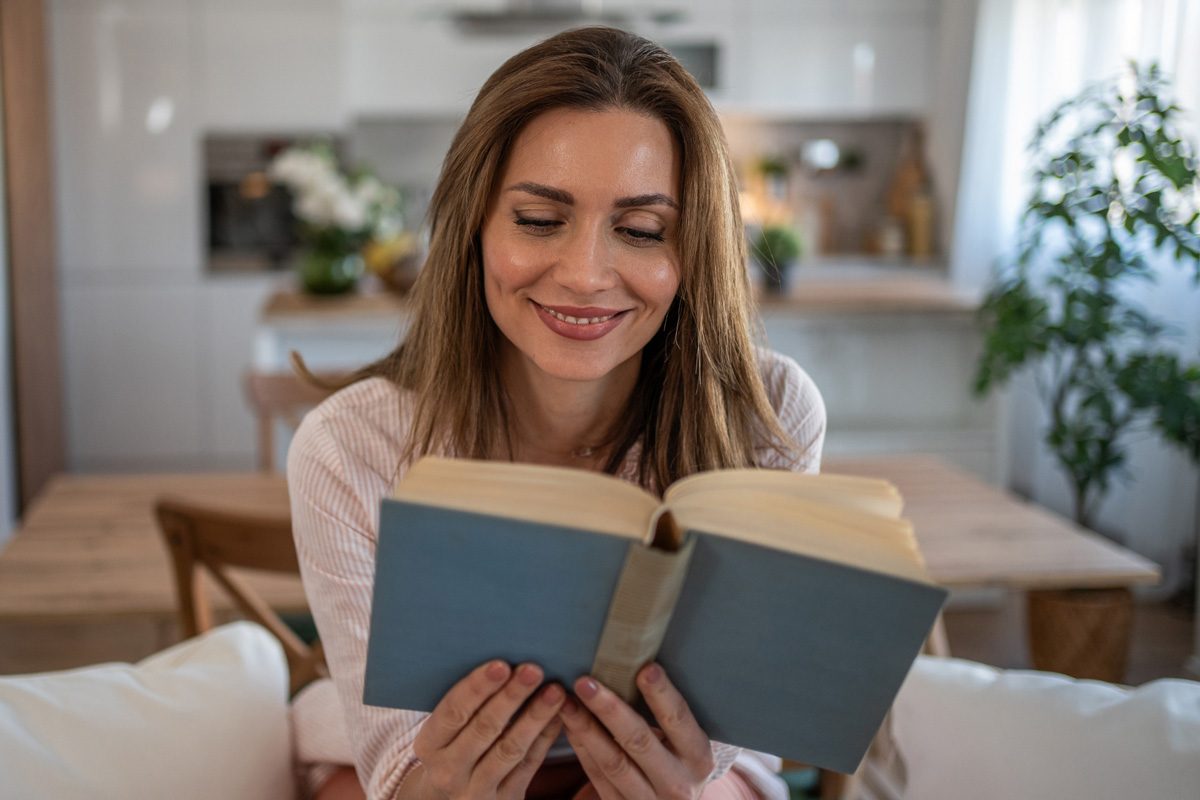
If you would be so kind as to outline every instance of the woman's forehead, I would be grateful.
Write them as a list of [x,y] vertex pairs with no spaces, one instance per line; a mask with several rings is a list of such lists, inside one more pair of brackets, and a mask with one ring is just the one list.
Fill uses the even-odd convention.
[[597,111],[574,109],[553,109],[533,118],[518,134],[507,157],[500,185],[501,192],[515,184],[531,183],[563,189],[575,195],[609,194],[614,197],[662,194],[678,204],[680,167],[678,150],[672,133],[663,121],[655,117],[623,109]]

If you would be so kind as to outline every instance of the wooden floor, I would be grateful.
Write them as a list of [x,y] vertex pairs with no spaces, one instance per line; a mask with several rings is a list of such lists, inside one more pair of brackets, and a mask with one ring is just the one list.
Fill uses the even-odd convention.
[[[172,643],[177,636],[173,619],[152,623],[114,620],[100,624],[47,626],[34,624],[0,624],[0,674],[14,674],[75,667],[98,662],[140,659]],[[1135,685],[1163,677],[1198,678],[1187,673],[1185,665],[1192,651],[1193,625],[1191,611],[1166,603],[1136,605],[1130,663],[1125,683]],[[1006,668],[1028,668],[1030,664],[1024,637],[1024,608],[1017,598],[996,609],[947,612],[946,623],[953,655]]]

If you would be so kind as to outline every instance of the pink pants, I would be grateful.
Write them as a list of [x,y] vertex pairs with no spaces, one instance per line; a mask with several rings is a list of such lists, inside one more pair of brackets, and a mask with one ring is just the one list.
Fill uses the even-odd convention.
[[737,770],[731,769],[724,776],[708,785],[701,796],[701,800],[760,800],[760,795],[752,786]]

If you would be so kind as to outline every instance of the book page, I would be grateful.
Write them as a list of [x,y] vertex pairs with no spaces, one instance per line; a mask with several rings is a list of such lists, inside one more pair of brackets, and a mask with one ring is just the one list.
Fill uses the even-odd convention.
[[832,504],[882,516],[896,518],[902,514],[903,500],[898,491],[891,483],[880,479],[824,473],[816,474],[799,473],[782,470],[754,469],[736,469],[697,473],[674,483],[665,494],[664,500],[669,505],[695,495],[705,495],[714,491],[770,491]]
[[603,473],[560,467],[432,457],[421,458],[396,486],[393,497],[404,501],[534,522],[588,530],[644,541],[651,535],[650,523],[659,505],[657,498],[633,484]]
[[730,489],[711,489],[705,493],[691,492],[670,502],[671,511],[680,525],[691,531],[701,531],[749,543],[895,575],[922,582],[929,582],[910,524],[905,520],[872,514],[772,491]]

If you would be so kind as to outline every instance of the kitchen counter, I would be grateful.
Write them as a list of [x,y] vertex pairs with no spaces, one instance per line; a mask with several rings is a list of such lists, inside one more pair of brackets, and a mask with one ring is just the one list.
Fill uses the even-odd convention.
[[[804,314],[940,314],[971,315],[979,306],[980,297],[956,289],[941,272],[930,268],[898,268],[851,262],[817,263],[798,266],[788,292],[783,295],[760,294],[759,301],[763,315],[793,312]],[[307,295],[295,290],[282,290],[271,296],[262,311],[262,322],[276,324],[299,320],[335,322],[339,320],[382,318],[394,320],[408,312],[409,304],[403,296],[380,290],[366,291],[344,296],[323,297]]]

